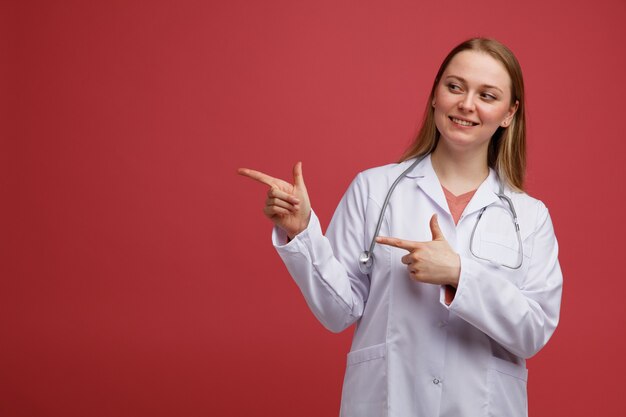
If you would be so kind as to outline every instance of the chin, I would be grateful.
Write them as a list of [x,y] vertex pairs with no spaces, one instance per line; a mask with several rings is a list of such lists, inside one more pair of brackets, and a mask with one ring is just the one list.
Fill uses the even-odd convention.
[[474,137],[470,137],[467,135],[450,134],[452,135],[441,135],[439,141],[445,144],[445,146],[456,149],[467,150],[471,148],[484,148],[485,152],[487,151],[489,142],[489,138],[485,140],[486,139],[478,139]]

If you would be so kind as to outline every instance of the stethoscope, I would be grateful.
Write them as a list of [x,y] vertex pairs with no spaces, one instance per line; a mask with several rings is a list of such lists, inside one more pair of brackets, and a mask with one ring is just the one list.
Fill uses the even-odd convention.
[[[374,234],[368,249],[362,252],[359,257],[359,268],[362,273],[367,274],[371,274],[373,263],[373,252],[384,218],[385,212],[392,194],[398,183],[426,157],[425,155],[418,158],[396,178],[388,191],[382,206]],[[509,209],[509,213],[512,219],[514,226],[518,243],[518,262],[513,265],[498,263],[497,264],[510,269],[518,269],[522,266],[523,260],[523,248],[517,215],[512,200],[504,194],[504,187],[502,182],[498,177],[499,190],[497,194],[500,200],[505,201]],[[469,248],[472,255],[478,259],[494,263],[494,261],[480,256],[475,252],[473,244],[475,232],[484,213],[490,205],[481,209],[478,215],[471,234]]]

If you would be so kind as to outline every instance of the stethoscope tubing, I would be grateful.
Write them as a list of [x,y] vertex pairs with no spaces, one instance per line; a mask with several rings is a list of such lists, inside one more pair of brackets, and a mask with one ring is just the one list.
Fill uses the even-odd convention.
[[379,235],[380,229],[384,220],[384,214],[385,212],[392,194],[398,183],[424,159],[425,155],[418,158],[405,170],[399,175],[393,183],[388,191],[382,206],[378,221],[376,226],[375,231],[368,250],[365,251],[360,255],[359,260],[360,265],[365,265],[370,268],[373,261],[373,251],[376,244],[376,239]]
[[[382,206],[373,237],[368,249],[361,253],[358,260],[359,264],[359,269],[366,274],[370,274],[373,263],[373,252],[384,218],[385,212],[392,194],[399,182],[423,160],[427,155],[419,157],[395,179],[388,191]],[[504,187],[502,181],[498,178],[499,187],[498,198],[506,202],[509,208],[509,212],[513,220],[519,246],[519,262],[514,266],[502,264],[501,265],[510,269],[519,269],[522,265],[524,256],[519,224],[517,215],[512,200],[504,194]],[[470,251],[472,255],[479,259],[491,262],[490,260],[479,256],[475,253],[472,243],[478,225],[487,207],[483,207],[478,215],[477,220],[472,230],[470,241]]]

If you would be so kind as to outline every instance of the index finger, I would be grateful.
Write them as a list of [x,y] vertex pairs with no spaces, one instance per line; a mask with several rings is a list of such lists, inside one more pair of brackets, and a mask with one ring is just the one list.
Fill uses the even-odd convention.
[[411,251],[417,247],[418,242],[406,240],[390,237],[379,236],[375,239],[377,243],[395,247]]
[[239,174],[253,179],[269,186],[275,185],[279,180],[275,178],[263,173],[259,171],[254,170],[245,168],[239,168],[238,171]]

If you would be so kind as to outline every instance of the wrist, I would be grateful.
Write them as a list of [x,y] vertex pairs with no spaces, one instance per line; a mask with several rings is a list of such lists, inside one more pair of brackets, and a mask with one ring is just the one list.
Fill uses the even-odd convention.
[[310,221],[311,215],[310,211],[307,217],[298,228],[291,230],[286,230],[288,240],[292,240],[299,234],[306,230]]
[[455,265],[452,269],[451,277],[451,281],[448,284],[456,289],[458,286],[460,278],[461,266],[460,257],[457,253],[456,256],[456,260]]

